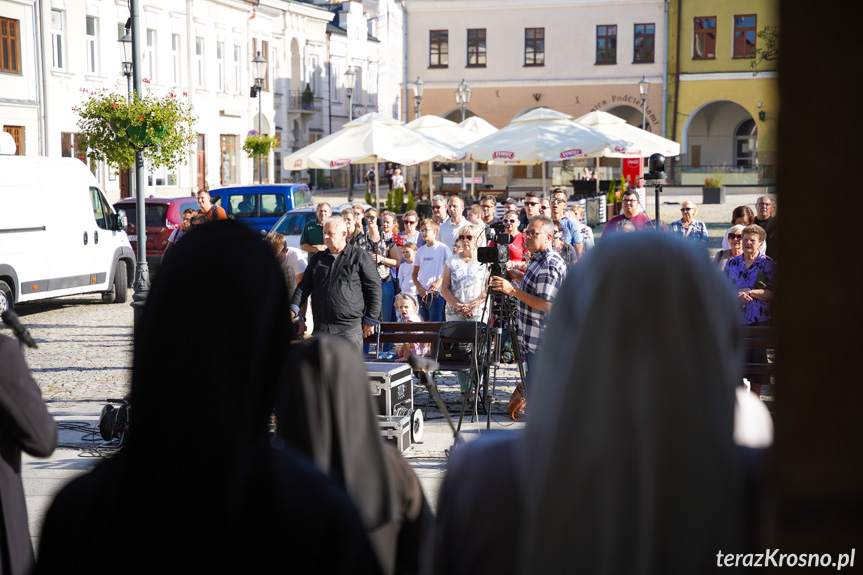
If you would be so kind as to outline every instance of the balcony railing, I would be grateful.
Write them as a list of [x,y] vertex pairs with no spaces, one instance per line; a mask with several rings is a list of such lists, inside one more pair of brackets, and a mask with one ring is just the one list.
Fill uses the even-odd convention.
[[314,96],[311,93],[300,90],[294,90],[289,93],[289,111],[296,111],[312,113],[322,110],[322,99]]

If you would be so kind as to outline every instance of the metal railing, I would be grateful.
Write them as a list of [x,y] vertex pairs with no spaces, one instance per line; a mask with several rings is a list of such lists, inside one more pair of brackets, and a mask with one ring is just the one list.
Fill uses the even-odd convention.
[[289,93],[289,110],[293,111],[312,112],[320,111],[322,108],[322,99],[302,90],[294,90]]

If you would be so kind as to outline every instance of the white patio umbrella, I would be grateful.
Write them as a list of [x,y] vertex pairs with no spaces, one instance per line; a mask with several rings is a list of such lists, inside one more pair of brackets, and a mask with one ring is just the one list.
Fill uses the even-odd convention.
[[[498,128],[497,128],[485,120],[478,116],[472,116],[457,125],[477,135],[476,141],[477,140],[490,135],[498,131]],[[471,161],[471,194],[474,195],[474,187],[476,162]]]
[[[406,127],[416,131],[428,137],[456,148],[462,148],[480,138],[480,136],[475,133],[460,127],[455,123],[439,116],[431,115],[426,115],[418,118],[407,124]],[[433,195],[433,179],[432,162],[429,160],[429,176],[430,196]]]
[[660,153],[666,156],[680,156],[680,144],[627,123],[624,119],[609,113],[601,111],[593,111],[574,120],[583,125],[588,126],[611,138],[625,140],[631,144],[624,149],[611,148],[602,155],[606,157],[619,158],[636,156],[647,157],[655,153]]
[[[508,125],[497,132],[477,141],[461,150],[466,153],[469,160],[478,160],[493,163],[524,165],[601,155],[608,149],[612,149],[616,146],[626,148],[630,144],[626,140],[611,138],[591,128],[573,121],[571,116],[546,108],[537,108],[515,119]],[[543,169],[543,189],[546,189],[545,170]]]
[[[323,169],[333,169],[352,164],[363,164],[385,162],[391,162],[409,166],[440,157],[453,162],[461,156],[457,148],[427,137],[406,127],[397,120],[379,113],[369,113],[354,120],[346,125],[340,130],[282,159],[284,170]],[[375,193],[376,205],[379,205],[379,179],[375,178]]]

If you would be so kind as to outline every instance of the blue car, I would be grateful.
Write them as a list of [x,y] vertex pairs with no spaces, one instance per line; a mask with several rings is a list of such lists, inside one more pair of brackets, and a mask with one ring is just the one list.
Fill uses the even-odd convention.
[[311,192],[306,184],[269,184],[260,185],[227,187],[211,190],[210,195],[214,204],[223,208],[228,215],[256,231],[269,231],[282,215],[298,206],[310,203],[312,199]]

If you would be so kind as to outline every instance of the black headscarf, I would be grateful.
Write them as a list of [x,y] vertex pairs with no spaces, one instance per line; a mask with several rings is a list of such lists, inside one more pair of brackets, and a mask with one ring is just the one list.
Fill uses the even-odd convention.
[[371,531],[396,518],[391,474],[371,399],[368,374],[356,347],[349,340],[336,336],[319,335],[294,347],[289,358],[290,369],[286,370],[286,378],[276,404],[277,434],[288,443],[310,457],[319,468],[342,484],[357,507],[367,530]]
[[[260,572],[279,568],[304,572],[320,562],[321,572],[375,572],[374,558],[356,512],[340,488],[299,457],[270,447],[267,427],[288,345],[288,300],[284,279],[272,253],[255,234],[237,222],[212,222],[191,231],[173,250],[155,280],[136,331],[129,440],[118,456],[73,482],[59,494],[46,518],[38,565],[43,572],[76,572],[84,564],[91,573],[109,566],[94,561],[88,551],[111,550],[125,567],[133,572],[150,572],[162,565],[174,571]],[[339,549],[340,556],[325,557],[327,548]]]

